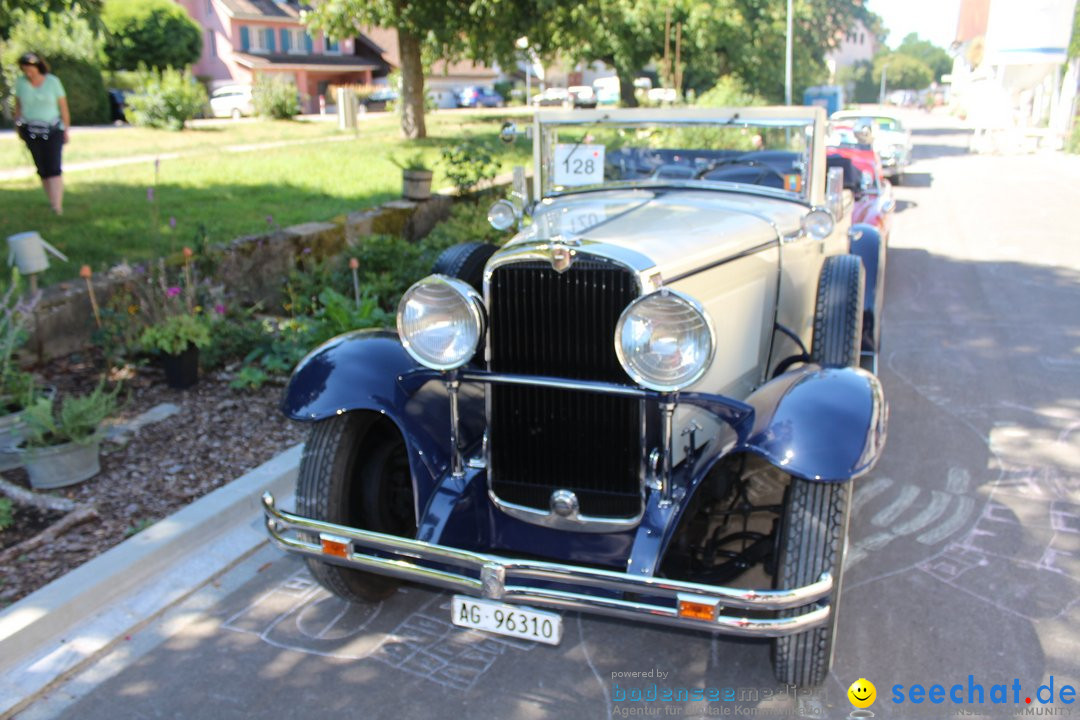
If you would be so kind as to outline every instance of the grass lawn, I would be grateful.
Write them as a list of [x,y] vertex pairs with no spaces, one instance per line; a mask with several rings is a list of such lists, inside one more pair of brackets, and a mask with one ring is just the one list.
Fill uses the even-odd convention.
[[[64,164],[94,160],[156,154],[212,151],[223,146],[254,143],[325,138],[339,134],[336,122],[315,121],[276,122],[265,120],[230,122],[193,128],[178,132],[131,127],[111,129],[91,129],[76,127],[72,129],[70,142],[64,149]],[[0,170],[34,167],[29,152],[21,141],[10,138],[0,142]],[[381,118],[371,121],[381,125],[392,122],[391,118]]]
[[[401,170],[390,161],[421,147],[430,165],[440,157],[441,148],[466,135],[480,138],[501,156],[504,170],[529,161],[530,144],[522,137],[512,146],[503,145],[497,137],[502,117],[450,114],[428,116],[428,139],[410,143],[403,140],[394,117],[364,122],[357,138],[240,153],[224,153],[211,148],[194,156],[161,161],[153,202],[148,201],[148,188],[154,185],[154,165],[150,162],[66,174],[65,215],[56,218],[51,212],[37,178],[0,183],[0,238],[33,229],[71,258],[69,266],[54,260],[41,282],[46,283],[76,277],[80,265],[89,264],[98,272],[122,259],[134,262],[176,251],[206,234],[210,242],[226,243],[239,236],[263,232],[272,227],[328,219],[401,196]],[[144,137],[161,139],[161,147],[189,141],[188,149],[196,148],[203,135],[162,131]],[[254,123],[263,142],[289,138],[272,136],[279,126],[294,131],[293,123]],[[244,135],[224,144],[256,142],[252,136]],[[447,184],[436,165],[435,187]]]

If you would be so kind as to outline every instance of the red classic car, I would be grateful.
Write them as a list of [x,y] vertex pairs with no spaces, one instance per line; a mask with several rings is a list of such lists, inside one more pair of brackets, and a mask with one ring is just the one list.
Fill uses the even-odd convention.
[[883,242],[887,243],[891,228],[893,214],[896,206],[891,183],[884,179],[881,163],[871,144],[861,143],[853,127],[833,125],[830,130],[827,152],[827,160],[829,167],[844,167],[844,188],[852,193],[854,200],[852,211],[852,224],[864,223],[874,226],[881,234]]

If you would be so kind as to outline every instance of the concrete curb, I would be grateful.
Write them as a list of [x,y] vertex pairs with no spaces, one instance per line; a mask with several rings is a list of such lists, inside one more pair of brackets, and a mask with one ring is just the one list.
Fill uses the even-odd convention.
[[292,493],[303,446],[298,444],[236,480],[216,490],[0,612],[0,716],[23,705],[51,683],[74,670],[135,627],[169,607],[266,542],[266,534],[250,527],[262,514],[260,496],[265,489],[282,498]]

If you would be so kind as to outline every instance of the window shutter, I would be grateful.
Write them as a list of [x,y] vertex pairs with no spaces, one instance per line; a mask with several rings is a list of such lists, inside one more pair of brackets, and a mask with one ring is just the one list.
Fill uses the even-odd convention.
[[309,55],[313,53],[313,39],[310,34],[305,32],[304,38],[305,42],[306,51]]
[[272,28],[268,28],[265,30],[266,36],[266,46],[268,52],[273,53],[276,51],[275,33]]
[[291,50],[290,39],[290,30],[284,28],[280,30],[281,49],[283,53],[287,53]]
[[247,52],[250,48],[250,32],[248,26],[241,26],[240,30],[241,50]]

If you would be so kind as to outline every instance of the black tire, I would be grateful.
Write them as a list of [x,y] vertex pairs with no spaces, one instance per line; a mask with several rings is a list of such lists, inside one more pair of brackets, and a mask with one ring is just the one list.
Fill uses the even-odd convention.
[[821,272],[816,303],[811,354],[811,361],[827,367],[850,367],[858,364],[861,350],[865,272],[860,258],[855,255],[839,255],[826,258]]
[[[312,428],[300,463],[296,496],[297,511],[300,515],[338,524],[413,538],[416,532],[408,459],[403,440],[397,430],[374,414],[349,413],[318,422]],[[305,560],[313,576],[323,587],[344,600],[357,603],[377,601],[390,596],[400,584],[396,579],[336,565],[310,557]]]
[[[850,483],[813,481],[792,476],[785,498],[777,562],[776,588],[800,587],[816,582],[825,571],[833,575],[834,589],[828,600],[832,610],[826,626],[798,634],[774,639],[772,649],[774,672],[781,682],[799,685],[821,685],[831,668],[836,622],[841,597],[843,560],[850,516]],[[829,367],[849,367],[859,364],[861,348],[865,275],[860,257],[853,255],[839,255],[827,258],[821,271],[815,313],[811,361]],[[790,617],[805,613],[807,609],[794,609],[781,612],[781,617]]]
[[434,264],[432,272],[463,280],[479,292],[483,292],[483,276],[484,268],[488,260],[499,247],[489,243],[471,242],[452,246],[443,251]]
[[[824,572],[832,573],[835,588],[829,599],[831,613],[827,625],[803,633],[773,639],[772,658],[775,675],[780,682],[802,686],[816,686],[824,682],[831,666],[836,623],[841,595],[843,561],[850,515],[850,483],[830,483],[792,478],[785,505],[785,514],[781,532],[776,584],[778,588],[800,587],[817,581]],[[806,609],[794,609],[781,612],[783,618],[805,613]]]

